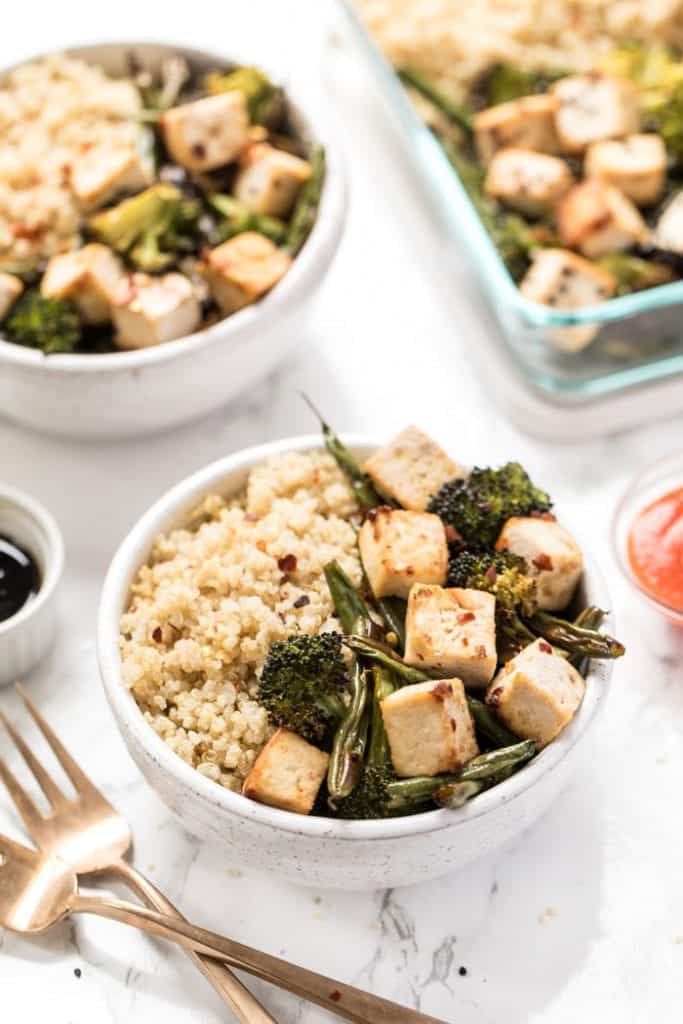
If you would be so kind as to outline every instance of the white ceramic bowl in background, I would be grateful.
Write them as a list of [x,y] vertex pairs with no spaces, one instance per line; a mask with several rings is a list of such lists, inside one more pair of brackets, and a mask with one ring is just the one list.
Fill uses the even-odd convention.
[[[303,137],[321,142],[326,151],[326,178],[316,224],[288,274],[263,300],[196,334],[148,349],[107,354],[45,355],[0,339],[0,411],[10,419],[48,433],[92,440],[139,435],[164,429],[194,419],[228,402],[270,371],[305,337],[314,299],[337,250],[346,216],[346,177],[337,135],[328,110],[319,107],[320,83],[296,76],[286,80],[264,62],[264,66],[284,87],[293,124]],[[230,63],[226,56],[169,45],[131,43],[96,45],[73,49],[68,53],[101,65],[112,74],[124,74],[128,57],[132,52],[140,66],[154,68],[169,54],[180,53],[201,71]],[[259,63],[258,53],[250,61]]]
[[15,615],[0,623],[0,686],[16,681],[29,671],[48,651],[55,637],[57,618],[58,588],[64,565],[64,549],[61,534],[52,516],[32,498],[13,488],[0,486],[0,536],[7,536],[34,558],[40,574],[40,587],[38,593]]
[[[174,753],[147,723],[122,681],[119,651],[119,623],[134,576],[147,559],[156,535],[182,524],[202,496],[209,492],[232,494],[242,489],[251,467],[276,453],[318,449],[319,436],[292,439],[248,449],[207,466],[169,491],[136,524],[115,555],[104,584],[98,620],[98,656],[105,692],[126,745],[150,785],[190,831],[223,847],[226,862],[239,861],[305,885],[357,889],[404,885],[438,877],[486,854],[526,829],[552,803],[579,763],[608,691],[612,663],[595,661],[588,676],[585,700],[568,729],[520,772],[457,811],[436,810],[409,817],[378,821],[350,822],[302,816],[258,804],[225,789],[201,775]],[[606,608],[610,603],[600,576],[588,561],[580,600]],[[346,441],[361,457],[377,447],[366,438],[346,437]]]

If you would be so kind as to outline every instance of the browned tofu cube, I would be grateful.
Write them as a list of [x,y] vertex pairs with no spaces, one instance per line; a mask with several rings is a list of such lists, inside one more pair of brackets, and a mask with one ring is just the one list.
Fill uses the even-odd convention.
[[561,611],[570,603],[583,572],[583,558],[581,550],[572,534],[557,522],[536,517],[512,517],[506,521],[496,544],[497,550],[508,550],[524,558],[529,566],[529,574],[536,579],[538,605],[542,610]]
[[4,320],[12,307],[24,290],[24,286],[21,280],[13,274],[0,272],[0,321]]
[[465,474],[434,441],[415,426],[409,426],[388,444],[380,448],[366,460],[363,468],[383,496],[394,501],[405,508],[420,511],[426,508],[430,499],[447,481]]
[[556,737],[572,719],[582,702],[585,690],[585,681],[576,669],[564,658],[556,654],[546,640],[540,639],[528,646],[502,668],[491,684],[486,699],[503,723],[520,738],[534,740],[539,747],[544,747]]
[[477,114],[474,119],[475,142],[482,162],[487,165],[499,150],[509,147],[514,147],[553,154],[560,151],[555,125],[555,118],[558,102],[554,96],[547,94],[525,97],[488,108]]
[[553,85],[551,92],[558,105],[555,117],[555,125],[562,151],[569,153],[582,153],[591,143],[605,139],[622,137],[639,131],[640,117],[638,96],[634,86],[625,79],[594,73],[565,77]]
[[646,206],[656,203],[661,197],[664,189],[667,165],[667,156],[664,142],[658,134],[634,134],[620,140],[608,140],[593,143],[587,150],[584,167],[586,177],[597,179],[618,189],[638,206]]
[[245,98],[240,91],[230,91],[218,95],[206,97],[168,110],[161,116],[160,125],[164,140],[170,155],[175,162],[195,172],[210,171],[234,161],[240,154],[248,142],[249,118]]
[[201,318],[201,310],[194,286],[183,274],[169,273],[159,277],[153,277],[142,274],[131,275],[122,285],[116,294],[112,309],[113,320],[117,330],[116,343],[119,348],[134,349],[155,346],[193,333],[199,325]]
[[445,772],[456,771],[479,752],[473,723],[466,699],[462,681],[456,678],[424,682],[403,687],[381,702],[381,711],[389,743],[393,767],[398,777],[432,776]]
[[204,272],[213,298],[223,313],[228,315],[254,302],[271,289],[290,269],[293,260],[288,254],[275,246],[273,242],[256,232],[243,232],[209,252],[206,260]]
[[375,597],[398,596],[407,598],[413,585],[418,582],[440,584],[445,583],[448,569],[448,547],[443,523],[439,517],[428,513],[382,507],[370,511],[359,533],[359,547],[363,565]]
[[468,688],[483,688],[491,681],[497,664],[495,624],[495,598],[492,594],[475,590],[416,584],[409,594],[406,621],[405,661],[430,673],[461,678]]
[[[570,309],[598,304],[613,296],[618,283],[612,274],[569,250],[554,248],[538,250],[528,271],[520,283],[520,291],[527,299],[559,309]],[[577,352],[589,345],[598,333],[599,327],[593,324],[578,324],[574,326],[554,328],[548,335],[557,348],[563,351]]]
[[71,167],[70,178],[71,189],[85,211],[91,211],[108,203],[122,193],[133,193],[144,189],[153,182],[153,169],[143,159],[140,153],[132,147],[100,148],[90,151],[74,161]]
[[558,232],[563,243],[570,248],[577,249],[589,259],[596,259],[614,252],[622,251],[646,240],[648,235],[647,226],[636,206],[616,188],[593,179],[589,179],[573,187],[558,204],[556,214]]
[[120,260],[107,246],[96,243],[91,243],[76,251],[53,256],[48,264],[40,286],[41,293],[47,298],[65,299],[74,303],[84,321],[91,324],[101,324],[111,320],[113,297],[125,278],[125,273]]
[[309,162],[296,156],[264,143],[250,146],[245,153],[241,161],[241,167],[234,184],[234,194],[237,199],[254,212],[278,217],[288,217],[303,185],[311,176],[311,166]]
[[253,800],[300,814],[309,814],[313,808],[317,795],[326,773],[329,756],[293,732],[279,728],[260,753],[243,785],[243,794]]
[[538,216],[551,211],[574,184],[574,178],[566,162],[558,157],[517,148],[499,150],[490,163],[484,185],[485,192],[505,205],[531,216]]

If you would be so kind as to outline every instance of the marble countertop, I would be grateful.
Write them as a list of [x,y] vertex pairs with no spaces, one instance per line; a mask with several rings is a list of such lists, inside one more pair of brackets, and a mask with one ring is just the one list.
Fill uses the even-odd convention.
[[[26,684],[81,763],[133,825],[136,863],[196,922],[429,1012],[454,1024],[560,1024],[599,1020],[605,1024],[665,1024],[679,1021],[683,982],[683,827],[683,633],[650,616],[621,583],[608,548],[610,511],[627,480],[638,468],[680,445],[683,418],[578,445],[552,445],[521,435],[491,402],[486,380],[471,355],[490,338],[491,323],[472,294],[464,264],[451,266],[447,280],[434,270],[441,251],[434,225],[392,133],[385,127],[368,81],[350,64],[339,74],[324,73],[351,157],[352,199],[348,231],[315,318],[296,358],[228,408],[185,429],[135,442],[88,446],[35,435],[0,421],[0,477],[36,496],[54,512],[65,535],[68,556],[58,644]],[[547,815],[513,845],[449,878],[403,890],[353,894],[304,890],[256,873],[192,839],[142,782],[114,727],[100,688],[94,649],[94,621],[101,578],[119,541],[141,512],[172,483],[209,461],[245,445],[312,430],[311,417],[296,394],[302,388],[318,400],[339,430],[395,431],[411,419],[440,439],[466,463],[520,459],[553,494],[566,519],[578,527],[608,577],[620,635],[629,644],[591,760]],[[0,1002],[3,1019],[56,1024],[215,1024],[228,1018],[213,993],[181,954],[111,923],[80,918],[33,942],[0,932]],[[120,0],[114,12],[70,1],[40,13],[19,12],[0,43],[1,61],[78,38],[162,37],[215,46],[215,4],[194,0],[192,18],[166,10],[162,32],[154,8]],[[233,6],[241,11],[240,31],[257,36],[264,17],[282,21],[277,38],[296,50],[311,30],[313,5],[293,3],[287,17],[274,1]],[[282,1024],[315,1024],[332,1018],[264,986],[254,985]],[[0,707],[25,725],[15,694],[5,689]],[[0,828],[17,828],[7,800],[0,794]],[[230,5],[222,6],[227,43]]]

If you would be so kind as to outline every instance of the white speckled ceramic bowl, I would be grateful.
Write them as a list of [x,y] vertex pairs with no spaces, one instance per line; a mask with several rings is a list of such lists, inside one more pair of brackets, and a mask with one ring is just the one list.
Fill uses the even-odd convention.
[[[301,816],[255,803],[208,780],[177,756],[147,723],[122,681],[119,651],[119,623],[133,578],[148,556],[155,536],[183,523],[192,508],[206,492],[236,493],[244,486],[250,468],[270,456],[291,450],[304,451],[320,448],[320,436],[308,436],[255,447],[227,457],[204,468],[169,491],[136,524],[115,555],[104,584],[98,620],[98,656],[105,691],[117,723],[130,752],[150,785],[191,832],[224,848],[226,863],[238,862],[281,875],[302,885],[355,889],[405,885],[441,876],[485,855],[530,826],[557,796],[578,764],[608,692],[612,663],[595,661],[588,676],[585,700],[573,721],[563,734],[520,772],[457,811],[440,810],[384,821],[350,822]],[[582,603],[610,607],[602,579],[589,561],[581,596]],[[377,447],[366,438],[346,437],[346,441],[361,457]]]
[[[0,414],[35,429],[88,440],[132,436],[157,431],[191,420],[224,404],[274,369],[305,336],[313,301],[337,250],[346,217],[346,176],[338,138],[330,115],[320,103],[320,83],[309,75],[296,74],[283,80],[276,69],[267,68],[284,86],[293,123],[303,136],[323,143],[326,154],[326,177],[318,216],[310,236],[285,278],[262,300],[217,323],[191,335],[147,349],[103,354],[49,355],[0,340]],[[99,65],[112,74],[124,74],[132,57],[140,67],[156,68],[168,54],[180,53],[200,72],[231,63],[225,57],[172,45],[123,43],[81,47],[68,52]],[[250,59],[258,63],[258,53]]]

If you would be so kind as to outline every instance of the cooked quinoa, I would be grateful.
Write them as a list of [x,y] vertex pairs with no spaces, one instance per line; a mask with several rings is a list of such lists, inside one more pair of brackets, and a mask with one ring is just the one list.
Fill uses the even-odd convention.
[[131,81],[111,79],[100,68],[72,58],[58,55],[24,65],[9,73],[0,85],[0,269],[12,271],[32,268],[46,258],[78,246],[81,213],[69,187],[70,169],[73,159],[99,147],[110,149],[119,145],[134,145],[139,132],[138,114],[142,105],[138,91]]
[[265,710],[258,704],[258,678],[271,644],[294,632],[313,634],[332,625],[332,604],[322,567],[336,558],[357,585],[362,580],[355,531],[348,518],[358,509],[346,479],[328,454],[320,452],[279,455],[251,470],[245,489],[238,497],[207,496],[184,527],[156,539],[148,564],[141,569],[131,589],[130,606],[121,619],[121,650],[123,677],[149,723],[176,753],[206,776],[230,789],[239,790],[255,759],[272,732]]
[[376,40],[395,65],[412,67],[425,73],[456,94],[462,94],[475,77],[493,62],[509,62],[531,68],[590,69],[616,42],[630,40],[683,46],[683,0],[510,0],[385,0],[355,0],[355,4]]

